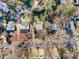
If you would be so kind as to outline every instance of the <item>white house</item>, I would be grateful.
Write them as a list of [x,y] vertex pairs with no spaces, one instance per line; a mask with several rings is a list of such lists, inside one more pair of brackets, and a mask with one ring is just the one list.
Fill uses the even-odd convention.
[[74,0],[75,5],[76,4],[79,4],[79,0]]
[[8,23],[6,30],[8,34],[12,35],[12,34],[15,30],[15,26],[14,22],[11,21],[9,22]]
[[79,4],[79,0],[60,0],[61,4],[72,3],[79,5],[77,4]]
[[0,9],[4,10],[2,11],[8,12],[9,11],[8,6],[6,3],[0,1]]

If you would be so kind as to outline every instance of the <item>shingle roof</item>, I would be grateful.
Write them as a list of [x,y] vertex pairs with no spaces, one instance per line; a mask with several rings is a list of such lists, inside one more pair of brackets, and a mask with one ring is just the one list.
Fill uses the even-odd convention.
[[16,31],[11,38],[13,42],[18,40],[22,42],[23,41],[27,40],[28,39],[26,35],[27,34],[20,33],[18,36]]

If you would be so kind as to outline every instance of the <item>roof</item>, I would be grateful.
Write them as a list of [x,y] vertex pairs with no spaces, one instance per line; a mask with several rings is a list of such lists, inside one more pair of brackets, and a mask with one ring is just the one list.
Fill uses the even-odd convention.
[[[0,19],[0,27],[4,26],[5,23],[6,25],[6,21],[4,19]],[[1,17],[0,16],[0,18],[1,18]]]
[[9,22],[8,23],[6,31],[7,30],[15,30],[14,23],[15,22],[11,21]]
[[13,42],[17,41],[18,40],[22,42],[26,40],[27,40],[27,38],[26,34],[20,33],[18,36],[17,34],[16,30],[11,38]]
[[40,12],[44,9],[43,8],[42,9],[39,5],[38,7],[34,8],[34,11],[39,12]]
[[2,11],[8,12],[9,11],[8,6],[6,3],[0,1],[0,9],[4,10]]
[[21,25],[20,23],[20,29],[29,29],[29,23],[24,21],[23,21]]

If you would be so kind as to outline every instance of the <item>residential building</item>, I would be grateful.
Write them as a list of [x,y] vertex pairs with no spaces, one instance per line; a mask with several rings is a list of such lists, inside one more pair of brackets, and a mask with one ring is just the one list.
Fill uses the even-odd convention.
[[79,0],[60,0],[61,4],[65,4],[70,3],[77,4],[78,5],[79,4]]
[[13,33],[15,29],[15,25],[13,21],[12,21],[8,22],[8,24],[6,30],[9,35],[12,31]]
[[23,21],[22,22],[20,25],[20,31],[24,33],[25,33],[29,32],[30,28],[29,26],[29,22]]
[[79,4],[79,0],[74,0],[75,5],[76,4]]
[[61,4],[65,4],[66,2],[66,0],[60,0]]

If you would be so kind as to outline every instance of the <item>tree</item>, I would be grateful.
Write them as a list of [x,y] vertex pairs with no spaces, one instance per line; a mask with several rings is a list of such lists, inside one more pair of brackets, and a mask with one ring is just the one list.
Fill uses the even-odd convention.
[[33,0],[28,0],[29,3],[33,8],[34,2]]
[[14,0],[7,0],[7,3],[10,9],[14,9],[16,5],[19,5],[21,6],[25,3],[21,0],[17,0],[16,4],[12,1]]
[[51,10],[53,9],[51,8],[56,6],[56,2],[53,0],[42,0],[40,4],[42,8],[46,9],[47,10]]
[[65,49],[67,48],[61,48],[60,51],[60,55],[62,59],[67,50]]
[[8,3],[9,8],[14,9],[15,7],[15,5],[12,0],[7,0],[7,5]]
[[36,22],[39,22],[40,20],[38,16],[35,16],[34,18]]
[[[56,9],[56,8],[59,5],[60,1],[59,0],[41,0],[38,5],[40,6],[39,9],[43,9],[40,12],[37,12],[36,10],[35,11],[33,11],[34,9],[32,11],[33,11],[32,14],[33,14],[33,16],[35,16],[35,17],[38,16],[40,18],[39,20],[45,20],[46,18],[47,20],[50,19],[48,17],[48,15],[50,16],[50,18],[52,18],[53,14]],[[33,3],[34,1],[33,0],[29,0],[29,3],[32,4],[32,7],[33,7]],[[41,12],[42,11],[44,10],[44,12]],[[49,13],[50,12],[50,13]],[[50,15],[49,15],[50,14]]]
[[53,0],[55,1],[57,6],[60,4],[60,0]]
[[71,3],[67,3],[69,4],[60,5],[58,6],[55,12],[57,13],[55,14],[59,14],[60,12],[61,10],[62,12],[62,13],[66,15],[66,16],[70,16],[74,14],[73,13],[76,11],[76,7]]
[[76,8],[73,4],[69,3],[70,4],[66,4],[64,7],[64,11],[63,11],[66,16],[70,16],[73,15],[73,14],[76,10]]

